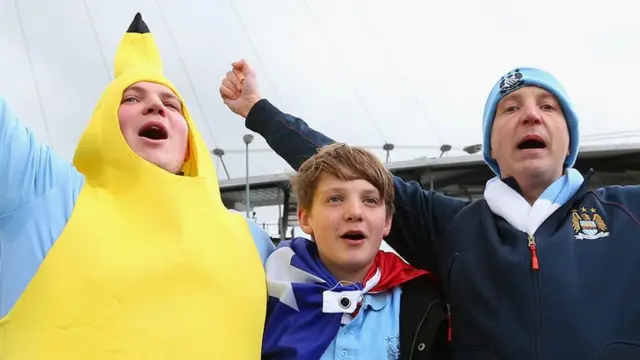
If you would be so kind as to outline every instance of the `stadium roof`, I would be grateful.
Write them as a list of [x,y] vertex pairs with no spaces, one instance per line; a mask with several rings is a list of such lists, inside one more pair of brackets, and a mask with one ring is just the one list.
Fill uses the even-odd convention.
[[[435,158],[389,163],[387,167],[398,176],[405,179],[418,181],[426,188],[432,188],[452,196],[477,198],[482,194],[485,182],[493,175],[482,159],[480,154],[462,156]],[[606,184],[640,184],[640,144],[623,144],[619,145],[594,145],[582,147],[575,167],[583,172],[594,169],[597,175],[594,184],[598,186]],[[292,172],[288,173],[255,176],[249,178],[251,193],[251,205],[255,207],[279,205],[283,203],[286,192]],[[238,204],[244,204],[246,178],[237,178],[229,180],[222,180],[220,184],[224,203],[231,208],[238,208]],[[296,201],[293,196],[290,201]]]

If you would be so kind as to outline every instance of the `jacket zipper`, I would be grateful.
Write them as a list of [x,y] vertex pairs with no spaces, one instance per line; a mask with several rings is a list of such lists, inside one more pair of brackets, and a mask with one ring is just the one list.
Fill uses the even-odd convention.
[[536,242],[535,238],[532,234],[528,234],[528,244],[531,254],[531,262],[532,270],[537,271],[539,270],[539,262],[537,252]]
[[[452,342],[452,331],[451,310],[451,306],[447,301],[446,305],[447,311],[446,318],[448,323],[447,338],[447,342],[450,343]],[[459,252],[455,252],[454,256],[449,267],[447,277],[447,286],[446,290],[449,296],[450,295],[450,291],[451,275],[455,261],[456,261],[459,254]]]
[[446,304],[447,312],[448,331],[447,334],[447,342],[450,343],[452,342],[452,332],[451,313],[451,306],[450,304]]
[[541,315],[541,307],[539,277],[539,269],[540,265],[538,256],[536,240],[533,234],[528,234],[528,246],[530,250],[531,258],[531,266],[534,285],[535,308],[534,313],[535,318],[534,323],[534,339],[533,339],[536,358],[540,359],[540,331],[541,323],[540,319]]

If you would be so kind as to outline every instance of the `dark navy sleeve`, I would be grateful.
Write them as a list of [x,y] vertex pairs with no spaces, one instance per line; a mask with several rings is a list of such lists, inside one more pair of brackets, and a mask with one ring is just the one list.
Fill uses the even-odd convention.
[[[416,182],[405,182],[398,177],[394,177],[395,191],[394,203],[396,208],[391,232],[385,240],[399,255],[416,267],[432,270],[436,270],[437,265],[434,241],[438,241],[444,231],[451,223],[456,214],[465,206],[466,202],[448,197],[431,191],[426,191]],[[311,128],[301,119],[284,113],[271,104],[264,98],[256,103],[247,116],[245,125],[249,129],[263,136],[270,147],[290,165],[297,170],[305,160],[314,155],[321,147],[335,142],[334,140]]]
[[595,191],[601,202],[607,205],[615,206],[631,217],[634,222],[640,226],[640,186],[636,185],[629,185],[627,186],[608,186]]
[[394,175],[395,193],[394,204],[396,208],[390,233],[385,240],[398,254],[411,264],[416,267],[437,272],[437,257],[436,246],[455,217],[468,203],[468,202],[446,196],[436,192],[424,190],[421,185],[414,181],[406,182]]
[[266,99],[262,99],[255,104],[251,109],[246,118],[245,125],[248,129],[258,133],[264,137],[269,146],[295,170],[297,171],[304,161],[311,157],[323,146],[331,144],[336,141],[309,127],[306,122],[299,118],[284,113],[270,103]]

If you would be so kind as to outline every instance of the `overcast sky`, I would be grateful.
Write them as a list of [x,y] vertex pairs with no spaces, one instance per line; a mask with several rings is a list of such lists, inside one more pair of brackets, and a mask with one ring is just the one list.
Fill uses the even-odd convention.
[[[217,87],[232,61],[244,57],[254,65],[264,95],[282,109],[306,119],[311,125],[338,140],[379,149],[385,141],[396,144],[390,160],[406,160],[417,157],[437,155],[442,142],[458,148],[480,142],[481,114],[489,90],[501,75],[514,67],[533,66],[553,72],[565,86],[580,112],[583,143],[640,141],[638,94],[640,79],[640,27],[631,1],[612,0],[604,2],[553,1],[517,2],[502,0],[433,2],[421,0],[259,0],[109,0],[0,0],[0,93],[42,141],[51,144],[60,155],[69,159],[100,95],[111,78],[113,52],[136,12],[140,11],[157,40],[164,59],[166,73],[182,93],[210,148],[221,147],[229,154],[224,158],[232,177],[244,177],[244,121],[229,112],[219,98]],[[288,167],[259,138],[251,146],[251,175],[288,171]],[[219,167],[220,178],[226,177]]]

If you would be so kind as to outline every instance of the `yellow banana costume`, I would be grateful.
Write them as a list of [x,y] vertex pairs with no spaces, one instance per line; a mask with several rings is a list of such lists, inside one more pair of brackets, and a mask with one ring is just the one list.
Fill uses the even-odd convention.
[[103,94],[74,155],[74,165],[87,178],[68,223],[17,303],[0,323],[0,359],[5,360],[138,360],[188,359],[259,360],[267,297],[264,271],[245,219],[228,211],[222,203],[215,170],[205,145],[185,106],[183,111],[189,127],[190,156],[184,167],[184,176],[177,176],[141,159],[130,149],[120,131],[117,115],[123,92],[134,83],[145,81],[163,84],[180,96],[174,87],[162,74],[161,59],[152,35],[138,13],[115,54],[115,78]]

